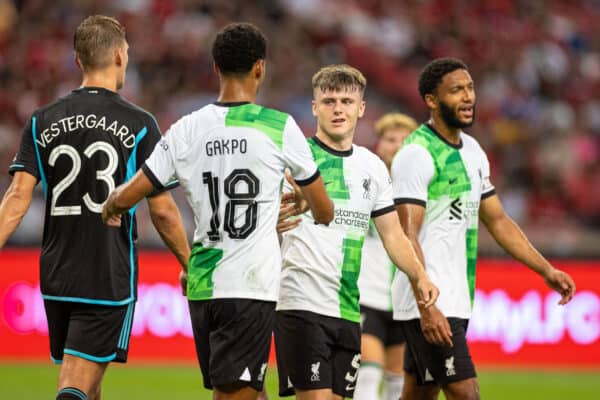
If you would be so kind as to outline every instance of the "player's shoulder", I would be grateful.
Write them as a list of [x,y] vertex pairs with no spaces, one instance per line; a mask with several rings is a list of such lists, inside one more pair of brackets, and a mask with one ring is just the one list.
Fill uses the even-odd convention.
[[465,149],[475,151],[484,155],[485,155],[485,151],[484,150],[476,138],[467,133],[463,131],[461,133],[461,138],[463,145]]
[[380,162],[380,158],[373,152],[366,147],[361,145],[356,144],[352,144],[352,150],[354,155],[358,158],[362,160],[366,160],[370,162],[374,162],[378,159]]
[[141,121],[147,125],[152,124],[159,126],[154,115],[145,109],[135,104],[130,101],[119,95],[115,97],[115,102],[123,107],[133,118],[137,117]]
[[412,165],[421,165],[424,163],[433,164],[433,157],[429,148],[421,143],[410,142],[408,143],[405,142],[402,146],[396,153],[392,161],[392,165],[403,162]]
[[274,108],[268,107],[261,105],[255,105],[262,109],[262,112],[278,117],[280,118],[278,119],[284,120],[288,118],[292,118],[293,119],[291,115],[290,114],[280,110]]
[[226,120],[226,125],[236,126],[240,125],[245,126],[251,126],[260,130],[266,129],[272,131],[283,132],[288,125],[288,121],[293,120],[289,114],[285,112],[254,103],[248,103],[234,107],[230,107],[227,111]]
[[355,156],[355,163],[362,163],[365,167],[376,168],[385,168],[385,164],[380,157],[366,147],[361,145],[353,144],[353,153]]
[[50,114],[54,114],[57,109],[63,109],[68,107],[69,103],[73,101],[73,95],[72,91],[71,93],[61,96],[54,100],[36,109],[32,114],[33,117],[42,117]]
[[222,126],[224,117],[223,113],[218,110],[213,104],[209,104],[182,116],[171,125],[167,132],[167,135],[173,135],[183,137],[187,137],[193,134],[194,136],[199,137],[218,126]]

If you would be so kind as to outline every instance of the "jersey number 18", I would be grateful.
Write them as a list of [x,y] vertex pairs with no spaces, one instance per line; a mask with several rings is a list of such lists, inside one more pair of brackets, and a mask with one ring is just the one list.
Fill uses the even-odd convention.
[[[229,199],[226,204],[225,213],[224,229],[228,234],[231,239],[245,239],[256,229],[258,209],[258,204],[255,199],[260,191],[260,183],[258,178],[248,169],[234,169],[224,180],[224,193]],[[207,233],[210,241],[221,241],[220,228],[221,223],[219,213],[219,206],[220,202],[219,195],[219,177],[213,177],[212,172],[203,172],[203,183],[208,185],[209,197],[212,210],[212,216],[210,222],[210,229]],[[238,227],[235,226],[236,207],[245,206],[244,221],[242,225]],[[247,189],[245,192],[240,192],[235,189],[239,182],[244,182]]]

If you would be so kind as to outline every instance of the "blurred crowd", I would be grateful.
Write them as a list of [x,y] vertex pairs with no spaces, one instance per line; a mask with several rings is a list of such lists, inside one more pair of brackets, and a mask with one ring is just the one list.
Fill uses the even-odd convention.
[[[366,116],[359,123],[355,142],[372,148],[376,140],[372,127],[374,120],[389,111],[407,112],[423,122],[428,116],[417,90],[418,71],[433,57],[450,56],[461,58],[469,65],[478,95],[476,124],[467,131],[478,138],[490,158],[493,180],[508,211],[541,249],[555,256],[600,256],[600,39],[600,1],[422,0],[239,0],[71,0],[0,0],[0,169],[6,171],[18,147],[22,128],[34,109],[79,86],[81,77],[73,61],[72,35],[76,26],[88,15],[98,13],[115,16],[125,25],[130,46],[130,62],[123,96],[155,114],[163,130],[180,117],[216,99],[218,83],[212,70],[210,43],[219,28],[231,21],[253,21],[269,38],[267,78],[258,102],[292,113],[308,136],[316,130],[310,107],[310,77],[322,64],[348,63],[363,71],[368,80]],[[40,240],[44,201],[40,191],[12,244],[34,244]],[[141,244],[160,245],[143,208],[139,213]],[[481,253],[491,255],[501,253],[486,234],[481,235]],[[11,178],[6,173],[0,174],[0,192],[4,192]],[[191,216],[180,192],[175,193],[186,215]]]

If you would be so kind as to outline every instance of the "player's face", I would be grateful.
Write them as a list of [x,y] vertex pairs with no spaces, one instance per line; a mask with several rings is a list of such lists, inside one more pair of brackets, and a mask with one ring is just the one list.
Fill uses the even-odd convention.
[[473,81],[467,70],[459,69],[445,75],[437,90],[437,103],[439,115],[449,127],[460,129],[473,125],[475,114],[475,102],[476,98]]
[[358,118],[363,116],[365,108],[365,103],[362,98],[362,94],[358,88],[349,87],[337,91],[331,90],[323,91],[317,88],[314,92],[314,99],[312,102],[312,111],[317,120],[319,130],[336,141],[346,138],[353,135],[355,130]]
[[402,127],[394,127],[385,130],[377,144],[376,151],[380,157],[389,168],[393,158],[396,153],[402,145],[404,140],[411,132],[409,129]]
[[121,64],[119,70],[119,75],[117,81],[117,90],[121,89],[125,82],[126,73],[126,69],[128,64],[128,53],[129,45],[125,40],[123,47],[119,48],[119,53],[121,60]]

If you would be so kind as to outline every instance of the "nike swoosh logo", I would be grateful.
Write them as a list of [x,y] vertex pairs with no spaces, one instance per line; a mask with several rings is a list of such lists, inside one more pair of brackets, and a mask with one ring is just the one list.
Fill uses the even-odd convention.
[[347,385],[346,387],[346,391],[353,391],[355,388],[355,386],[353,386]]
[[330,182],[324,182],[324,186],[326,186],[334,182],[332,181],[328,181]]
[[449,184],[454,184],[457,180],[457,178],[452,178],[454,179],[449,179]]

